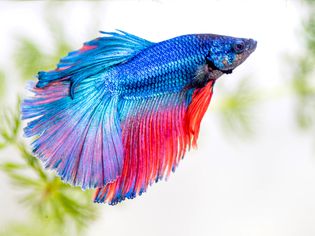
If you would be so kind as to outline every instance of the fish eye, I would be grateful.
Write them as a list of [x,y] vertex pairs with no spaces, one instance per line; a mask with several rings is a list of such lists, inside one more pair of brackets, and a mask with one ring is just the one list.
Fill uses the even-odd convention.
[[237,53],[242,53],[244,51],[245,47],[245,43],[242,41],[237,41],[233,46],[234,51]]

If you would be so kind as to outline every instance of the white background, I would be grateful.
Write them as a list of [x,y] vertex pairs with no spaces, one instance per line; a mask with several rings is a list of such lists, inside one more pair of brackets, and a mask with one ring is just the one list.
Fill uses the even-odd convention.
[[[304,7],[301,2],[292,0],[264,1],[229,1],[225,0],[193,1],[163,1],[114,1],[92,4],[84,2],[68,2],[60,13],[74,49],[78,48],[85,41],[97,36],[97,29],[89,27],[94,20],[100,25],[99,30],[109,31],[118,28],[156,42],[175,36],[188,33],[212,33],[254,38],[258,41],[257,50],[244,64],[230,75],[222,77],[215,86],[233,87],[241,77],[250,75],[255,88],[264,91],[262,101],[256,109],[253,118],[255,125],[255,138],[244,140],[227,137],[220,128],[216,114],[220,100],[220,89],[216,89],[211,105],[202,123],[198,149],[188,153],[175,173],[168,180],[154,185],[142,196],[114,207],[99,204],[103,215],[90,227],[89,235],[130,235],[147,236],[164,235],[261,236],[311,236],[315,235],[315,164],[311,138],[298,131],[293,120],[293,100],[285,90],[291,74],[285,60],[286,55],[299,52],[301,40],[299,27],[304,14]],[[0,2],[0,64],[11,75],[8,96],[13,99],[22,88],[17,85],[14,68],[9,59],[15,45],[14,35],[27,35],[47,51],[52,50],[50,36],[43,22],[43,2]],[[0,227],[11,220],[22,219],[27,215],[16,202],[16,197],[5,176],[0,172]],[[285,88],[282,94],[272,94],[280,88]]]

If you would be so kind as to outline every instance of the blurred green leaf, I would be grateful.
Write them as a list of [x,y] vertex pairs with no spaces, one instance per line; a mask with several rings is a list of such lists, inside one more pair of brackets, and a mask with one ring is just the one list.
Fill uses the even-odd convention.
[[45,54],[30,38],[20,37],[18,41],[18,48],[14,56],[14,58],[17,70],[20,72],[22,80],[29,80],[35,77],[39,71],[46,71],[54,69],[59,61],[61,55],[65,56],[70,50],[69,44],[65,41],[60,41],[56,42],[55,49],[52,54]]
[[311,6],[315,7],[315,0],[303,0]]
[[5,74],[4,72],[0,70],[0,99],[1,99],[5,96],[6,86]]
[[[30,235],[34,236],[39,235],[78,235],[83,233],[88,224],[96,218],[97,212],[96,207],[92,201],[92,193],[89,191],[83,191],[79,188],[76,188],[64,183],[51,172],[43,170],[42,164],[31,152],[21,137],[20,102],[20,98],[16,107],[10,109],[6,108],[0,111],[0,149],[4,149],[8,147],[14,148],[18,153],[19,160],[16,162],[12,160],[6,161],[0,159],[0,170],[5,174],[14,187],[23,190],[19,196],[20,202],[25,207],[29,209],[30,214],[29,221],[25,222],[14,222],[1,232],[0,235]],[[65,36],[66,33],[63,27],[64,23],[60,19],[60,10],[63,5],[62,3],[48,2],[44,8],[45,14],[42,14],[45,18],[46,27],[51,34],[53,52],[46,52],[36,43],[31,39],[21,35],[17,39],[17,46],[13,57],[13,61],[23,83],[37,75],[38,71],[45,71],[54,69],[61,57],[66,56],[71,49],[70,45]],[[5,80],[4,73],[0,71],[0,99],[5,91]]]
[[32,79],[36,75],[39,70],[43,70],[48,69],[48,64],[47,57],[42,51],[33,41],[29,39],[24,37],[20,37],[18,40],[18,47],[15,53],[14,58],[16,66],[19,72],[20,70],[21,78],[24,80],[28,80]]
[[299,127],[305,130],[315,129],[315,66],[314,68],[315,62],[315,1],[305,1],[308,5],[309,14],[304,23],[303,31],[305,42],[305,53],[301,57],[296,60],[297,66],[295,70],[294,74],[292,78],[292,87],[294,92],[296,96],[296,120]]
[[60,235],[67,235],[66,233],[62,233],[62,232],[57,233],[56,230],[57,226],[53,225],[49,223],[44,223],[36,218],[32,218],[26,222],[23,223],[19,222],[14,222],[4,227],[0,232],[0,236],[39,236]]
[[232,134],[244,136],[244,137],[253,134],[253,123],[254,119],[253,114],[254,114],[253,109],[257,105],[258,99],[257,95],[253,91],[250,85],[250,80],[247,78],[243,78],[240,82],[235,90],[231,91],[225,92],[222,101],[219,105],[219,117],[223,128],[228,134]]
[[47,3],[47,9],[47,13],[45,14],[47,26],[50,30],[52,34],[54,41],[54,49],[52,53],[44,53],[40,46],[33,42],[33,40],[20,35],[18,39],[18,46],[14,58],[17,70],[20,72],[22,80],[29,80],[35,77],[39,71],[46,71],[54,69],[59,61],[61,57],[65,56],[71,49],[69,43],[65,40],[63,27],[61,27],[62,23],[59,23],[58,18],[56,14],[60,8],[60,3],[54,4]]
[[2,143],[0,143],[0,150],[6,147],[8,145],[4,142]]
[[13,109],[7,109],[6,110],[1,112],[0,121],[0,139],[1,139],[6,142],[3,143],[10,143],[14,141],[17,138],[19,130],[21,126],[21,122],[19,113],[20,107],[20,101],[19,97],[18,100],[16,108],[13,108],[19,112],[13,111]]
[[36,186],[36,187],[40,186],[40,182],[35,179],[33,179],[24,174],[17,174],[13,172],[6,171],[11,180],[13,184],[18,186],[23,187],[29,188],[31,186]]
[[6,172],[10,172],[21,169],[26,167],[26,165],[24,164],[19,164],[12,162],[6,162],[0,165],[0,170],[2,170]]
[[62,182],[59,178],[52,175],[47,171],[43,171],[40,161],[31,154],[26,146],[19,136],[21,127],[19,111],[20,103],[20,99],[17,106],[14,110],[8,109],[2,112],[2,119],[0,123],[0,137],[3,141],[2,148],[9,146],[15,147],[20,154],[21,159],[24,163],[17,163],[10,161],[0,164],[0,170],[4,172],[10,180],[13,185],[26,190],[20,198],[22,204],[29,208],[38,219],[46,219],[48,216],[51,224],[58,226],[58,231],[63,232],[70,224],[79,232],[91,221],[96,218],[96,208],[91,199],[91,192],[87,191],[85,192],[80,189],[71,186]]

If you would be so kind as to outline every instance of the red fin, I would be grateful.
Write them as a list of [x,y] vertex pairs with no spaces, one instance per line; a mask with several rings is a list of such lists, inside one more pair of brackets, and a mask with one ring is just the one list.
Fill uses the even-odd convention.
[[[201,119],[205,113],[211,99],[213,82],[210,82],[206,87],[194,91],[193,96],[186,91],[178,94],[170,94],[143,99],[131,100],[125,100],[121,106],[122,122],[122,134],[124,150],[124,162],[122,174],[117,180],[97,190],[95,194],[94,202],[108,202],[111,204],[115,204],[127,198],[133,198],[145,192],[148,186],[154,182],[167,177],[176,167],[185,154],[186,150],[191,144],[195,146],[198,137]],[[192,99],[187,99],[187,96],[192,96]],[[188,106],[187,101],[192,101]]]
[[95,197],[95,202],[107,202],[114,204],[128,198],[133,198],[145,191],[150,184],[168,176],[175,168],[184,155],[189,141],[184,128],[184,118],[187,107],[186,100],[186,91],[179,94],[170,94],[161,96],[157,96],[145,99],[127,100],[122,104],[122,133],[124,149],[124,162],[122,174],[115,182],[109,184],[104,187],[97,190]]
[[195,90],[192,96],[192,100],[187,110],[185,118],[186,131],[189,136],[189,140],[190,140],[193,147],[197,147],[197,141],[199,134],[201,121],[210,103],[212,96],[213,92],[213,88],[214,82],[210,81],[205,87],[198,89]]

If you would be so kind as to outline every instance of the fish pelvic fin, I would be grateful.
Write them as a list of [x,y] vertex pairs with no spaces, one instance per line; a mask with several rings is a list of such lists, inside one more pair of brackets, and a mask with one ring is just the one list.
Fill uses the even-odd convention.
[[186,133],[189,137],[189,147],[192,147],[191,146],[195,148],[197,147],[197,141],[199,136],[200,126],[203,117],[209,106],[213,94],[213,90],[214,82],[213,80],[209,82],[202,88],[196,88],[193,92],[189,106],[185,115],[185,131]]

